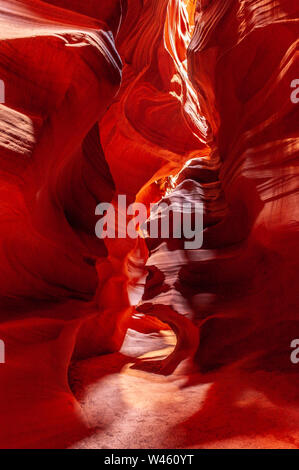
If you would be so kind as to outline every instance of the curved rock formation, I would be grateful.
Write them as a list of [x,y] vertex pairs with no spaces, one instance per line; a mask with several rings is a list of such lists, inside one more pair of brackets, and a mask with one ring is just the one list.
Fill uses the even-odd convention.
[[[0,365],[0,409],[3,425],[0,431],[0,448],[68,447],[94,432],[75,391],[106,375],[117,374],[130,362],[135,369],[187,378],[194,385],[208,378],[216,383],[200,410],[175,426],[187,435],[187,441],[165,441],[164,446],[200,446],[214,439],[213,430],[198,431],[198,423],[213,422],[216,428],[233,413],[236,436],[244,434],[237,409],[238,392],[246,390],[242,374],[253,374],[255,388],[279,406],[288,384],[297,380],[298,371],[290,359],[290,342],[299,336],[298,273],[298,105],[291,99],[292,87],[298,68],[298,8],[296,0],[144,0],[115,0],[107,2],[70,0],[0,0],[0,76],[5,90],[0,106],[0,174],[1,214],[0,255],[1,265],[0,300],[1,312],[0,337],[5,343],[6,363]],[[151,221],[150,204],[191,202],[203,204],[203,246],[199,249],[185,249],[184,239],[119,238],[100,240],[95,234],[97,203],[110,202],[117,208],[118,195],[127,195],[127,203],[144,203]],[[164,359],[132,358],[123,345],[142,334],[145,338],[171,327],[178,338],[172,352]],[[281,392],[274,396],[263,384],[268,376],[281,379]],[[101,370],[89,368],[95,356],[101,359]],[[222,396],[229,403],[222,414],[219,410]],[[224,390],[229,385],[234,392],[229,400]],[[267,426],[261,432],[272,434]]]

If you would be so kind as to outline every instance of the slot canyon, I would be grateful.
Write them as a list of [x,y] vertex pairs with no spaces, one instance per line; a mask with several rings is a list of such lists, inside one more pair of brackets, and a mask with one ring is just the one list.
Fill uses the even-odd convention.
[[[147,449],[299,448],[299,352],[299,348],[298,241],[299,221],[298,178],[299,57],[298,53],[299,9],[298,0],[0,0],[0,265],[0,336],[5,354],[0,364],[0,449]],[[145,236],[126,237],[126,218],[116,237],[96,237],[97,204],[108,203],[119,213],[118,196],[125,195],[127,204],[146,206],[148,222],[152,219],[151,204],[159,208],[162,202],[184,208],[185,203],[202,206],[202,247],[188,250],[184,237]]]

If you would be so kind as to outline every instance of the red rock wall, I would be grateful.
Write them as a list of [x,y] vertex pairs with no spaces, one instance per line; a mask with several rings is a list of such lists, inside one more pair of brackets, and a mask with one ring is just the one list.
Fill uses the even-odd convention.
[[[298,238],[298,126],[298,107],[290,100],[291,84],[298,69],[297,39],[298,35],[298,6],[293,1],[267,2],[258,1],[238,2],[215,2],[197,8],[195,30],[188,53],[189,74],[198,93],[200,103],[210,125],[211,133],[211,160],[221,160],[219,178],[228,210],[222,222],[206,231],[204,245],[207,249],[204,262],[195,262],[191,278],[201,280],[214,299],[200,316],[205,318],[212,313],[212,317],[206,320],[201,331],[202,344],[199,357],[203,368],[234,359],[256,352],[264,358],[270,368],[289,367],[289,340],[298,328],[298,298],[295,283],[298,260],[296,249]],[[196,303],[200,311],[200,297]],[[206,290],[199,287],[201,295]],[[259,366],[263,359],[257,359]],[[212,346],[216,338],[217,346]]]
[[[173,355],[160,364],[146,364],[148,368],[168,375],[183,361],[189,371],[206,371],[241,360],[248,361],[248,368],[290,369],[289,344],[299,331],[297,283],[298,253],[297,164],[298,107],[290,100],[290,84],[298,69],[297,37],[299,11],[295,1],[234,0],[216,1],[133,0],[108,2],[65,0],[0,0],[0,78],[5,82],[5,103],[0,105],[0,177],[1,185],[0,278],[1,338],[5,341],[7,361],[1,367],[0,407],[4,425],[0,431],[0,447],[65,447],[89,432],[67,378],[71,361],[120,350],[128,326],[144,331],[161,328],[159,320],[171,326],[179,339]],[[118,194],[127,194],[128,202],[139,201],[148,205],[166,196],[170,200],[203,202],[204,210],[204,244],[200,250],[184,250],[181,241],[116,239],[103,242],[95,236],[95,206],[102,201],[116,202]],[[145,291],[137,310],[148,315],[137,320],[126,289],[142,285],[146,273]]]

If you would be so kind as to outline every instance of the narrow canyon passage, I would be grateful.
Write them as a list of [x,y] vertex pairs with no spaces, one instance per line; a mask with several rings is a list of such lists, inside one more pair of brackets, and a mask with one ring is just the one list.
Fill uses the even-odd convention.
[[[298,73],[298,1],[292,0],[91,0],[0,0],[0,199],[0,338],[5,346],[5,363],[0,364],[0,448],[129,448],[299,448],[299,362],[290,345],[299,337],[298,273],[298,103],[296,86]],[[179,220],[166,235],[129,237],[123,211],[130,205],[145,207],[148,225],[158,217],[162,225],[166,213],[157,214],[149,208],[165,204],[178,208]],[[100,204],[109,204],[118,217],[117,236],[102,239],[97,234]],[[182,226],[189,212],[198,245],[192,245]],[[118,203],[125,196],[126,208]]]
[[70,448],[79,449],[230,449],[298,449],[299,430],[298,432],[299,408],[297,404],[298,384],[294,378],[279,372],[240,370],[240,366],[223,368],[219,371],[202,375],[197,373],[187,377],[178,373],[168,377],[160,375],[131,369],[137,355],[149,355],[159,359],[171,351],[171,337],[138,334],[128,338],[121,352],[77,362],[71,373],[74,385],[73,389],[80,402],[84,416],[91,430],[90,435],[74,443]]

